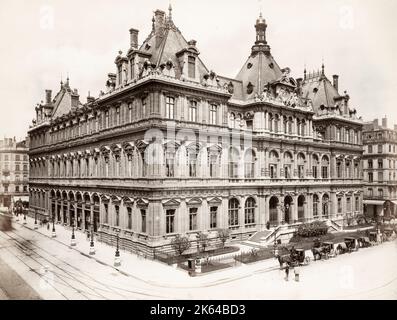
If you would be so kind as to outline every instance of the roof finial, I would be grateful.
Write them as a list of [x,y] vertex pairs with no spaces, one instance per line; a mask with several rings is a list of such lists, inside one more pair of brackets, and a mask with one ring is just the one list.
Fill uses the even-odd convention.
[[155,18],[153,14],[152,21],[152,30],[156,29],[155,28]]

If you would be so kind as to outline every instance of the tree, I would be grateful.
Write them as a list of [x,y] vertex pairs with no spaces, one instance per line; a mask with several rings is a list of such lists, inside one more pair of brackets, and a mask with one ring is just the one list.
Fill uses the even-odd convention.
[[186,236],[177,235],[172,241],[171,244],[174,250],[180,255],[184,254],[182,253],[184,252],[190,248],[191,244],[189,240]]
[[225,246],[226,241],[229,239],[230,235],[230,230],[228,229],[219,229],[218,232],[218,236],[220,240],[222,243],[222,248],[226,247]]
[[198,245],[199,243],[199,247],[203,248],[203,252],[205,252],[205,250],[209,243],[209,239],[207,234],[202,232],[199,232],[196,237],[197,237]]

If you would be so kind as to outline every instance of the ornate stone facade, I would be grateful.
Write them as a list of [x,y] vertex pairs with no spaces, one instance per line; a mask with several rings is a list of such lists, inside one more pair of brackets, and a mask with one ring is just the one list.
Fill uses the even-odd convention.
[[[166,247],[175,234],[186,233],[194,240],[198,231],[205,231],[215,240],[217,228],[230,228],[234,239],[244,239],[269,225],[327,219],[341,220],[345,214],[362,213],[362,173],[361,166],[362,144],[361,137],[362,123],[349,108],[347,94],[340,96],[337,88],[325,77],[324,70],[316,76],[306,74],[304,79],[292,79],[289,68],[280,69],[271,54],[265,37],[266,23],[261,16],[256,23],[256,40],[250,56],[235,79],[223,77],[208,69],[201,60],[194,40],[185,41],[169,15],[158,9],[154,14],[152,32],[138,49],[138,30],[130,29],[131,41],[127,54],[119,53],[115,61],[117,73],[108,75],[105,89],[98,98],[88,97],[85,105],[80,102],[77,90],[71,90],[67,80],[53,100],[48,90],[46,103],[37,107],[37,117],[29,132],[32,143],[30,153],[32,160],[30,190],[33,201],[43,215],[53,215],[57,221],[70,225],[76,223],[80,229],[94,228],[103,241],[112,242],[118,233],[124,246],[148,250]],[[336,207],[338,196],[344,200],[342,212]],[[342,164],[343,173],[339,174],[338,164]]]

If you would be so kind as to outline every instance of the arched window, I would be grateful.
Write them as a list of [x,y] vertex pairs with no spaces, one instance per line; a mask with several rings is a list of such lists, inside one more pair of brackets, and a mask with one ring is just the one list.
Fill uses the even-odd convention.
[[284,178],[289,179],[293,178],[292,177],[292,156],[290,152],[285,152],[284,155]]
[[272,150],[269,155],[269,170],[270,178],[274,179],[277,178],[277,169],[279,157],[277,152],[273,150]]
[[279,201],[277,197],[273,196],[269,201],[269,219],[271,224],[277,224],[278,222],[278,203]]
[[239,223],[238,215],[239,205],[239,201],[235,198],[233,198],[229,200],[228,209],[228,214],[229,226],[237,226]]
[[288,132],[288,120],[286,116],[284,116],[283,119],[283,130],[284,134],[287,134]]
[[231,128],[235,128],[236,124],[235,122],[236,118],[235,120],[235,115],[234,113],[230,113],[230,126]]
[[312,159],[312,172],[313,178],[317,179],[319,177],[318,173],[319,159],[317,155],[315,154],[313,154]]
[[255,154],[253,150],[251,149],[250,149],[245,152],[244,161],[244,174],[245,178],[254,178],[255,174]]
[[323,156],[322,158],[321,165],[321,169],[322,179],[328,179],[329,167],[329,160],[327,156]]
[[229,151],[229,177],[232,178],[237,178],[238,176],[238,168],[239,156],[239,152],[234,148],[230,148]]
[[268,128],[269,132],[273,132],[273,116],[270,112],[268,115]]
[[304,167],[305,169],[305,157],[303,153],[299,153],[297,157],[297,162],[298,176],[301,180],[302,179],[305,177]]
[[301,222],[303,222],[305,217],[304,218],[305,213],[304,211],[305,197],[302,195],[301,194],[298,198],[298,220]]
[[323,218],[328,218],[329,210],[329,196],[326,194],[324,194],[322,198],[322,214]]
[[293,126],[293,121],[292,117],[289,117],[288,122],[288,133],[291,134],[293,133],[292,124]]
[[341,130],[338,126],[336,129],[336,141],[341,141]]
[[301,125],[301,130],[300,135],[302,136],[306,136],[306,124],[305,120],[302,120]]
[[251,224],[255,223],[255,207],[256,203],[254,198],[250,197],[246,200],[245,205],[245,224]]
[[277,133],[279,132],[279,116],[277,115],[275,115],[274,120],[274,132]]
[[319,198],[317,194],[314,194],[313,197],[313,217],[316,218],[318,217],[318,210]]
[[199,150],[197,145],[193,145],[188,148],[188,163],[189,173],[189,177],[196,177],[197,175],[197,159]]

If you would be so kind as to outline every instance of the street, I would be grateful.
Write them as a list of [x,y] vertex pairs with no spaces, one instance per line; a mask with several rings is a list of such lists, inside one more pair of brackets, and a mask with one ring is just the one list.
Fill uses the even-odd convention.
[[[324,261],[313,261],[307,266],[301,268],[300,282],[294,282],[292,269],[289,280],[285,282],[285,272],[274,267],[265,267],[274,261],[260,262],[250,265],[245,265],[197,277],[189,277],[186,273],[156,261],[139,259],[128,253],[122,253],[125,269],[119,271],[108,265],[45,235],[18,224],[14,224],[15,230],[8,232],[0,232],[0,299],[74,299],[78,300],[109,299],[222,299],[397,299],[397,242],[388,242],[378,246],[361,249],[357,252],[346,254]],[[98,251],[106,252],[106,248],[97,243]],[[80,241],[84,241],[81,233]]]

